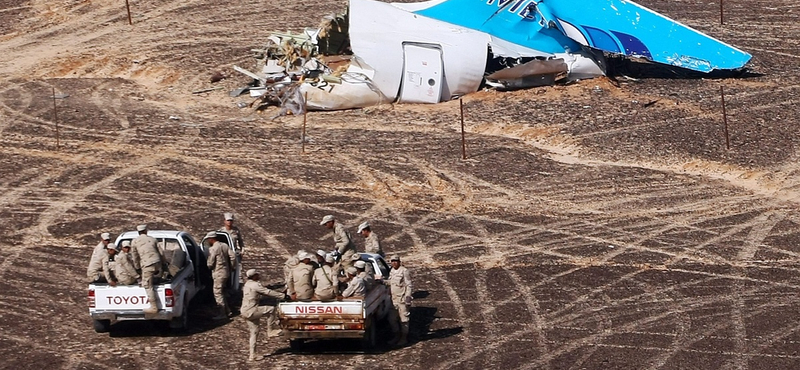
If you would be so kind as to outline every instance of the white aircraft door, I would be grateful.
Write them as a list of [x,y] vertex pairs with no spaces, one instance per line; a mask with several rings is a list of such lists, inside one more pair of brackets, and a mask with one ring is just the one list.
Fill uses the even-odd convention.
[[399,102],[408,103],[439,103],[442,90],[442,77],[443,73],[442,60],[442,50],[437,46],[432,45],[428,46],[413,44],[404,44],[404,62],[403,79],[401,84]]

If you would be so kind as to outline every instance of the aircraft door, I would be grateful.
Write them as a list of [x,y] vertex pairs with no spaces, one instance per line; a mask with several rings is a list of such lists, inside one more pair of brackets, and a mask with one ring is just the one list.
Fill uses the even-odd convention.
[[441,98],[443,78],[443,73],[442,52],[440,47],[436,45],[414,44],[404,44],[404,60],[403,79],[401,84],[399,102],[406,103],[438,103]]

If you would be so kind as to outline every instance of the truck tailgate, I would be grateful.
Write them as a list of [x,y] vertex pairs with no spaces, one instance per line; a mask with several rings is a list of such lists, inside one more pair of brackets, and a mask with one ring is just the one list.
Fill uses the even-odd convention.
[[329,319],[335,319],[356,320],[364,318],[364,312],[362,300],[344,300],[342,301],[334,301],[324,302],[320,301],[304,302],[286,302],[280,303],[278,307],[279,315],[282,319],[297,320],[306,320],[317,321]]
[[[118,286],[114,287],[106,286],[98,286],[94,287],[95,304],[92,310],[99,311],[139,311],[149,307],[149,301],[145,289],[139,286],[132,285],[128,286]],[[156,288],[159,299],[159,308],[164,310],[165,296],[165,290],[170,287],[160,286]]]

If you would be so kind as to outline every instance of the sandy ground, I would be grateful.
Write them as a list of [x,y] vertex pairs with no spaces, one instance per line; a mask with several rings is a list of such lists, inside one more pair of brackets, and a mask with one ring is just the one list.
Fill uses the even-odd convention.
[[[788,369],[800,367],[800,313],[795,305],[800,291],[800,230],[797,116],[800,87],[798,5],[788,1],[725,1],[727,23],[719,26],[718,3],[647,1],[643,4],[752,53],[751,76],[737,79],[622,79],[618,86],[606,79],[506,93],[483,91],[464,97],[468,160],[461,160],[458,101],[429,106],[391,105],[340,112],[317,112],[307,115],[309,141],[301,154],[301,116],[268,120],[274,111],[259,113],[235,107],[249,97],[229,98],[226,92],[247,82],[231,65],[253,66],[249,50],[261,46],[271,31],[299,30],[344,7],[343,1],[131,1],[133,26],[128,25],[123,2],[116,1],[0,1],[0,231],[0,368],[372,368],[669,369]],[[352,228],[369,219],[389,252],[400,254],[415,276],[410,347],[363,353],[352,343],[320,343],[293,354],[285,341],[264,341],[261,347],[276,354],[263,364],[246,364],[246,325],[238,318],[222,324],[211,322],[207,306],[192,311],[190,331],[175,335],[158,325],[122,323],[110,335],[93,333],[87,311],[84,269],[100,232],[119,233],[145,222],[159,228],[184,229],[198,236],[220,224],[222,211],[234,211],[250,248],[243,264],[264,270],[269,280],[280,280],[282,261],[299,249],[330,249],[331,237],[317,223],[323,214],[335,214]],[[724,87],[731,147],[725,149],[719,87]],[[51,99],[53,92],[70,96],[57,101],[57,120]],[[208,80],[215,71],[229,76],[215,85]],[[191,91],[217,86],[222,89],[200,95]]]

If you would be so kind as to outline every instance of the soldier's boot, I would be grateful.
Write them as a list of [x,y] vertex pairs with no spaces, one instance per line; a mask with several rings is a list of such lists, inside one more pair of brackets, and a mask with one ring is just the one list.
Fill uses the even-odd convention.
[[401,328],[400,333],[399,340],[396,344],[396,346],[404,346],[408,344],[407,338],[409,330],[409,326],[407,322],[403,322],[405,323],[401,323]]
[[218,314],[211,319],[216,321],[228,319],[228,317],[226,313],[226,307],[222,305],[218,305],[217,308]]
[[158,311],[158,307],[157,302],[158,298],[153,289],[146,289],[149,302],[149,307],[143,310],[143,311],[146,315],[152,315],[157,313]]

